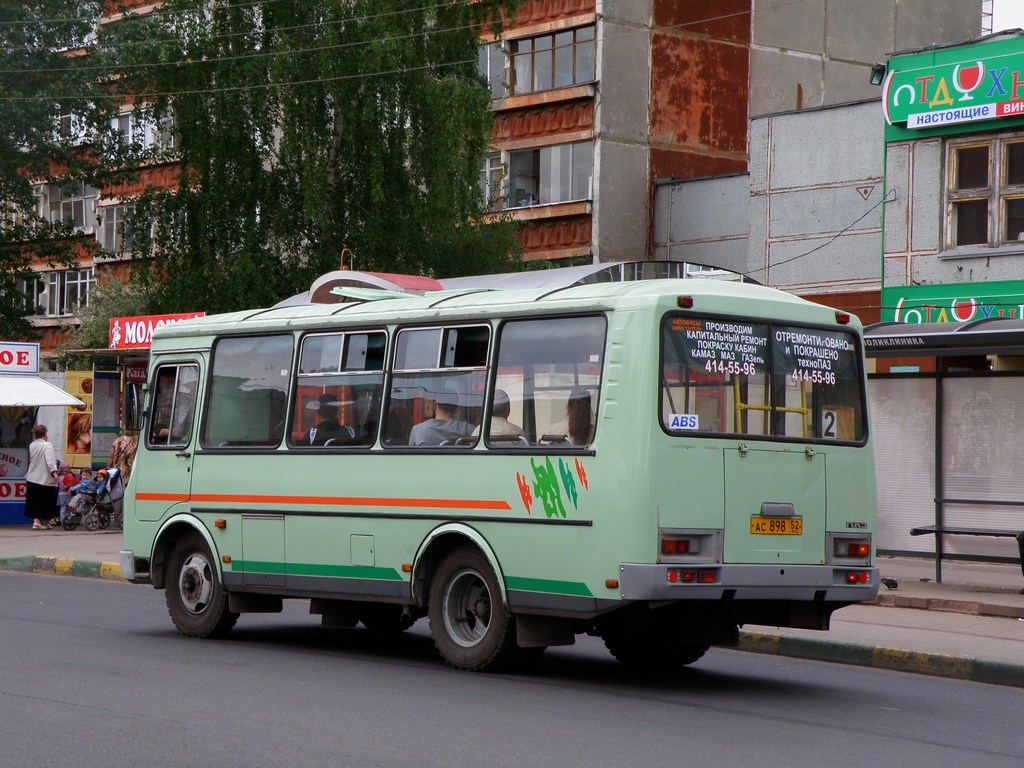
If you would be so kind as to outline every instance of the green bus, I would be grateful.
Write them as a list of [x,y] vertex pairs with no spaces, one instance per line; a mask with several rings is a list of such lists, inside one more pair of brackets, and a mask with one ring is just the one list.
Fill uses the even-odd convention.
[[401,632],[426,615],[437,651],[453,667],[475,671],[503,667],[586,633],[601,637],[613,655],[624,663],[660,667],[692,664],[712,645],[734,646],[744,623],[826,630],[833,610],[876,596],[874,460],[869,435],[862,337],[857,318],[766,287],[718,280],[668,279],[527,290],[441,290],[420,296],[352,289],[343,303],[286,306],[186,320],[154,331],[147,384],[126,392],[126,417],[142,434],[125,500],[122,578],[163,590],[172,622],[186,636],[219,637],[230,631],[241,613],[281,611],[284,599],[303,599],[325,625]]

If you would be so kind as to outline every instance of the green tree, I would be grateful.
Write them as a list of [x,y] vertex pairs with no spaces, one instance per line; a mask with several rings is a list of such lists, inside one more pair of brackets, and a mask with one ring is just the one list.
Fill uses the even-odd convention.
[[24,289],[33,260],[52,265],[71,265],[83,242],[75,239],[73,222],[54,223],[39,215],[33,184],[44,182],[74,183],[84,180],[93,167],[77,144],[79,133],[98,105],[80,97],[84,84],[79,69],[83,58],[71,54],[85,42],[93,30],[100,3],[86,0],[43,0],[29,4],[18,0],[0,0],[0,338],[29,338],[33,331],[25,316],[29,310]]
[[62,365],[69,369],[91,368],[93,358],[73,355],[73,350],[106,348],[109,340],[110,319],[116,317],[130,317],[151,314],[151,298],[147,289],[138,279],[123,280],[112,277],[91,292],[89,306],[81,308],[78,314],[79,324],[60,346],[59,353]]
[[167,0],[155,14],[127,19],[102,32],[97,54],[123,93],[137,93],[136,105],[167,121],[173,113],[176,142],[172,155],[181,162],[178,189],[149,189],[136,202],[132,230],[141,231],[155,221],[146,270],[163,309],[223,311],[268,304],[305,289],[317,275],[338,267],[342,249],[353,251],[358,269],[429,274],[439,277],[507,270],[519,265],[514,225],[508,220],[486,224],[478,181],[492,129],[489,94],[477,75],[478,34],[489,17],[516,4],[478,0],[278,0],[256,4],[248,0]]

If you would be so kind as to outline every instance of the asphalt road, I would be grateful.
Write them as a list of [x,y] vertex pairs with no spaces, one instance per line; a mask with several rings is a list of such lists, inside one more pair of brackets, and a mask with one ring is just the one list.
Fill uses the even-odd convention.
[[845,766],[898,765],[902,767],[1022,766],[1020,722],[1024,693],[1018,689],[716,649],[682,674],[641,680],[631,676],[591,637],[568,649],[551,649],[529,674],[483,675],[451,671],[436,657],[425,620],[408,632],[382,640],[363,630],[322,629],[303,603],[289,604],[279,616],[243,616],[227,641],[199,641],[178,636],[166,614],[161,592],[120,582],[0,572],[0,740],[3,765],[52,766],[360,766],[587,766]]

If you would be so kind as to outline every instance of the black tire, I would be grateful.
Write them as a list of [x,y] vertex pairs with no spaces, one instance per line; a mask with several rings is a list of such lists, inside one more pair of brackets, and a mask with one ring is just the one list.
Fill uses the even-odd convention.
[[168,563],[167,581],[165,587],[165,599],[172,622],[181,633],[187,636],[202,638],[216,638],[225,636],[236,623],[239,615],[228,610],[228,597],[218,576],[214,560],[204,540],[198,534],[192,533],[185,536],[175,545]]
[[91,532],[100,528],[100,522],[98,517],[95,513],[91,513],[85,516],[84,522],[86,529]]
[[407,630],[415,623],[415,619],[403,610],[403,606],[392,604],[381,603],[366,605],[360,612],[360,621],[368,630],[378,633],[397,633]]
[[515,640],[515,622],[502,603],[500,587],[492,568],[482,553],[473,547],[464,547],[452,551],[442,562],[432,580],[429,597],[428,613],[434,644],[442,658],[452,667],[469,671],[495,670],[513,661],[517,648]]
[[686,643],[681,640],[679,629],[668,626],[623,632],[617,631],[606,633],[603,637],[606,647],[617,660],[633,669],[646,672],[662,671],[680,668],[696,662],[706,653],[710,646],[705,644]]
[[72,531],[76,529],[78,525],[78,521],[72,521],[71,518],[66,518],[61,524],[64,530],[68,531]]

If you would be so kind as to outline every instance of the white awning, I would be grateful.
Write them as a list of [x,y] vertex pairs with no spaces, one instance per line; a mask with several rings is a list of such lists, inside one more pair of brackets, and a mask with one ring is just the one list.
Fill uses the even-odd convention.
[[55,386],[34,375],[0,375],[0,407],[9,406],[82,406],[83,402]]

